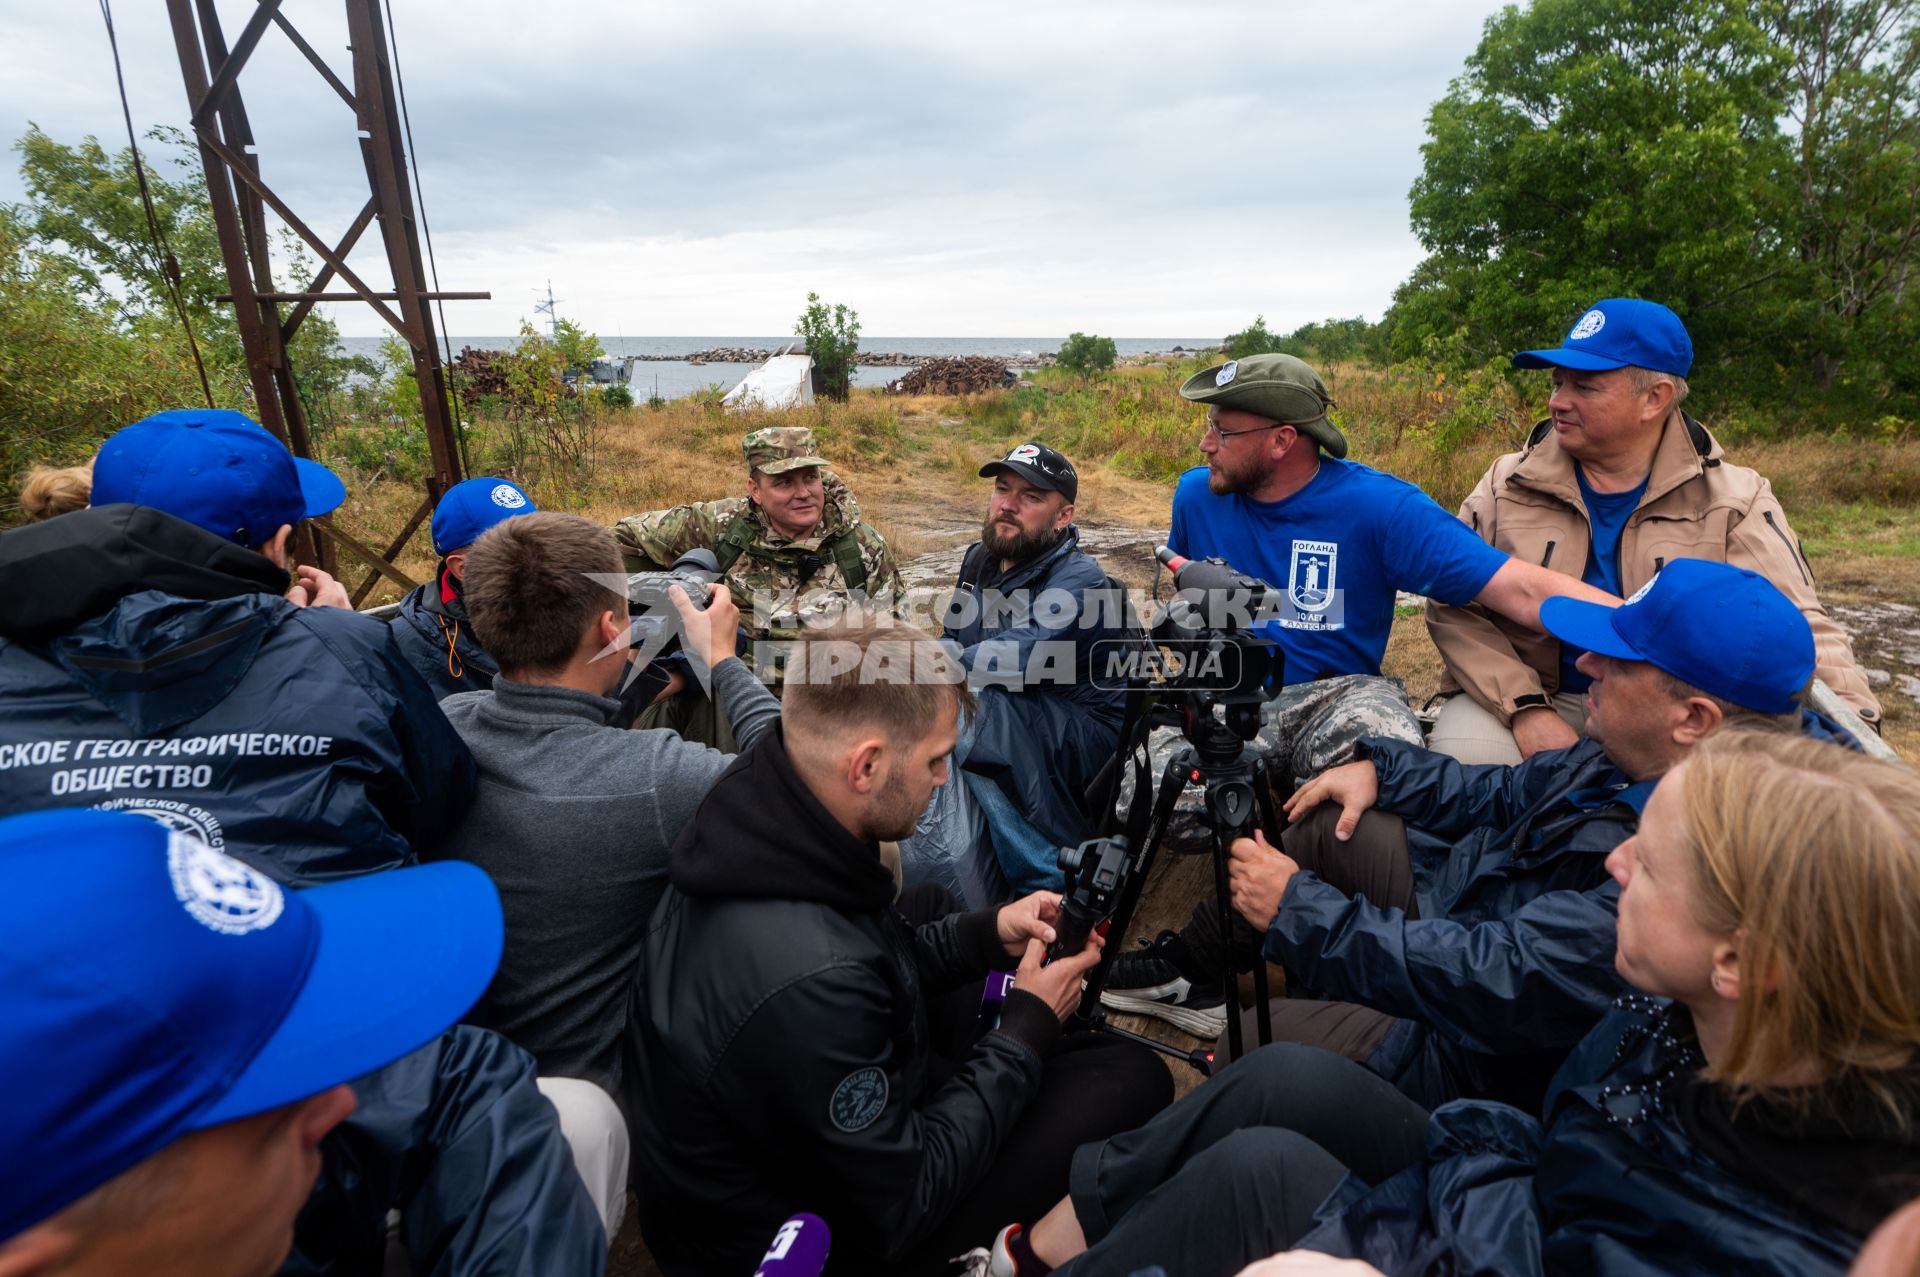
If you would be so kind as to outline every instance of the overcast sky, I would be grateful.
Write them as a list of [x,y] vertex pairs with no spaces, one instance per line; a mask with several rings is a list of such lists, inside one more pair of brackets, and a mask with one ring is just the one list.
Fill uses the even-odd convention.
[[[868,336],[1058,336],[1075,329],[1122,336],[1219,336],[1263,313],[1276,329],[1330,316],[1379,315],[1421,253],[1405,216],[1427,112],[1474,46],[1493,0],[1153,4],[1120,1],[912,6],[843,0],[834,3],[392,0],[418,162],[443,288],[493,291],[494,301],[447,305],[454,335],[511,333],[550,277],[564,313],[607,335],[757,335],[787,332],[809,289],[856,307]],[[367,197],[349,112],[275,29],[240,78],[268,181],[331,243]],[[70,1],[0,8],[0,116],[11,139],[33,121],[56,138],[125,144],[104,27],[95,4]],[[185,124],[185,97],[163,0],[117,0],[115,14],[136,125]],[[286,12],[346,80],[345,18],[335,0],[288,0]],[[366,307],[331,308],[345,334],[375,334],[382,325]],[[384,259],[371,236],[352,264],[385,285]],[[229,40],[254,5],[221,2]],[[21,197],[16,164],[0,170],[0,200]]]

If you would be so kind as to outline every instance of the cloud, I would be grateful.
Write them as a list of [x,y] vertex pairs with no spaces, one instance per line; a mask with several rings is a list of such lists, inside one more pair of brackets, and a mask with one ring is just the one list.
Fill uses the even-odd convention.
[[[1418,169],[1425,114],[1476,42],[1491,0],[1445,0],[1432,6],[1205,3],[1181,9],[1130,1],[909,8],[856,1],[831,8],[732,1],[698,6],[396,1],[394,22],[442,285],[494,291],[494,302],[449,305],[456,334],[509,332],[549,277],[570,314],[603,331],[717,333],[785,330],[809,288],[857,306],[871,335],[1060,334],[1075,328],[1138,336],[1219,334],[1263,311],[1274,325],[1380,310],[1421,253],[1406,224],[1405,194]],[[349,114],[277,32],[269,32],[241,80],[268,179],[330,240],[365,199]],[[62,4],[0,17],[0,111],[18,132],[30,118],[61,139],[120,132],[104,35],[92,6]],[[117,15],[137,121],[184,123],[185,98],[162,6],[123,3]],[[339,71],[348,68],[343,17],[330,6],[311,6],[296,21]],[[378,331],[371,312],[338,306],[334,315],[349,334]],[[353,264],[385,279],[378,245],[370,239]],[[221,4],[230,39],[252,6]]]

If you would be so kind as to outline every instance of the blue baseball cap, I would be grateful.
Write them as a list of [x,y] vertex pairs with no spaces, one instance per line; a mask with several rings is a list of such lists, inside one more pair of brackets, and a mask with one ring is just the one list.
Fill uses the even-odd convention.
[[1661,304],[1635,299],[1608,299],[1597,302],[1579,317],[1558,349],[1522,351],[1510,359],[1515,368],[1563,367],[1576,370],[1600,371],[1632,366],[1686,377],[1694,357],[1690,336],[1676,313]]
[[537,512],[537,508],[523,490],[512,482],[497,477],[482,477],[465,480],[450,487],[437,504],[432,519],[432,538],[435,552],[442,556],[470,545],[483,533],[500,522],[519,515]]
[[496,969],[502,945],[502,911],[491,879],[473,865],[447,861],[293,891],[199,839],[139,814],[68,809],[0,819],[0,1073],[11,1095],[0,1109],[0,1242],[50,1216],[189,1132],[293,1103],[384,1066],[438,1036],[477,1000]]
[[294,457],[272,434],[239,412],[213,409],[163,411],[122,429],[107,440],[94,464],[91,505],[135,504],[157,509],[249,548],[259,548],[280,529],[335,510],[345,499],[345,485],[331,470],[313,461]]
[[1540,606],[1541,626],[1561,640],[1611,658],[1647,662],[1688,684],[1750,710],[1774,715],[1795,709],[1815,670],[1815,649],[1810,627],[1801,611],[1765,578],[1752,571],[1717,562],[1679,558],[1667,564],[1622,606],[1610,607],[1564,597],[1553,597]]

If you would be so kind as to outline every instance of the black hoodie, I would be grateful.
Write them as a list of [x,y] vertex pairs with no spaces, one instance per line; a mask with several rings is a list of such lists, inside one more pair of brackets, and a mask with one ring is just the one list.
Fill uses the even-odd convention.
[[654,916],[636,982],[625,1099],[634,1129],[634,1173],[644,1235],[667,1273],[749,1272],[782,1221],[801,1210],[833,1220],[835,1272],[879,1271],[937,1226],[981,1177],[1039,1086],[1043,1058],[1060,1026],[1042,1000],[1015,989],[1000,1023],[944,1083],[930,1081],[925,998],[1012,964],[997,938],[992,911],[961,914],[914,929],[893,908],[894,882],[873,844],[857,838],[820,805],[795,772],[778,728],[740,755],[715,785],[669,856],[671,886]]
[[406,864],[441,837],[472,799],[472,758],[417,675],[405,667],[385,625],[342,609],[297,607],[283,597],[287,574],[264,557],[155,509],[119,504],[79,511],[0,535],[0,812],[81,806],[137,811],[211,844],[294,886]]

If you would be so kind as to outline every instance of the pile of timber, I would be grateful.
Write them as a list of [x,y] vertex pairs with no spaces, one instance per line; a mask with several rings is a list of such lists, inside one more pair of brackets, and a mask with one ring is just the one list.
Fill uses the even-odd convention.
[[969,394],[1001,389],[1014,383],[1015,378],[1005,361],[983,356],[972,356],[961,358],[936,358],[925,361],[889,386],[892,392],[911,394]]

